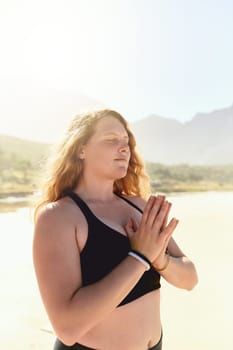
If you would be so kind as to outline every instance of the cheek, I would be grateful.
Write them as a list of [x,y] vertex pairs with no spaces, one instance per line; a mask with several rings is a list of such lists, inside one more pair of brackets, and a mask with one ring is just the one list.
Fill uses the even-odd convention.
[[88,160],[97,161],[102,163],[103,160],[109,160],[109,161],[114,158],[115,150],[115,148],[113,147],[107,147],[103,145],[99,145],[93,145],[92,149],[88,150],[88,151],[86,154],[86,159]]

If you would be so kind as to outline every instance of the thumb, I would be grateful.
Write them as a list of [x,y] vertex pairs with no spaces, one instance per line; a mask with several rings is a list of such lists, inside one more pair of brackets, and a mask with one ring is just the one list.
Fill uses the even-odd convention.
[[134,233],[133,226],[133,222],[131,218],[130,217],[126,225],[124,226],[126,234],[127,234],[128,238],[131,238],[132,237]]
[[174,218],[173,218],[162,232],[165,240],[167,242],[169,241],[176,227],[179,222],[179,220],[178,220]]
[[137,223],[133,218],[131,218],[132,226],[132,228],[134,232],[137,231],[139,225]]

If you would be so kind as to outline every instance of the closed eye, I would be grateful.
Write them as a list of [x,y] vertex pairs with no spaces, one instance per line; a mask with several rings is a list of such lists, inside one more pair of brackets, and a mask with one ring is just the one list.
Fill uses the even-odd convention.
[[110,143],[117,143],[119,140],[115,138],[113,139],[106,139],[105,141],[109,142]]
[[111,135],[110,137],[110,135],[104,138],[104,140],[105,142],[113,144],[121,143],[121,142],[126,144],[129,145],[129,138],[130,137],[126,136],[121,137],[116,135]]

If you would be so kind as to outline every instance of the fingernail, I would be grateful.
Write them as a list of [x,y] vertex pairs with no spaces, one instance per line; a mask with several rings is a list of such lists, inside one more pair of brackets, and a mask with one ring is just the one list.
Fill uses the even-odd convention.
[[164,201],[165,197],[164,195],[158,195],[158,199],[162,200],[163,199]]

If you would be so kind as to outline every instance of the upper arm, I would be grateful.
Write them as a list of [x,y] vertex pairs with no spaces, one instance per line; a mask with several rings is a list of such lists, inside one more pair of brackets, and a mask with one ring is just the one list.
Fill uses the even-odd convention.
[[56,321],[69,302],[75,290],[81,287],[82,282],[81,279],[80,256],[76,242],[76,237],[75,226],[66,211],[59,207],[51,208],[46,207],[41,212],[36,223],[35,228],[33,246],[33,256],[36,275],[42,298],[51,321],[56,329]]

